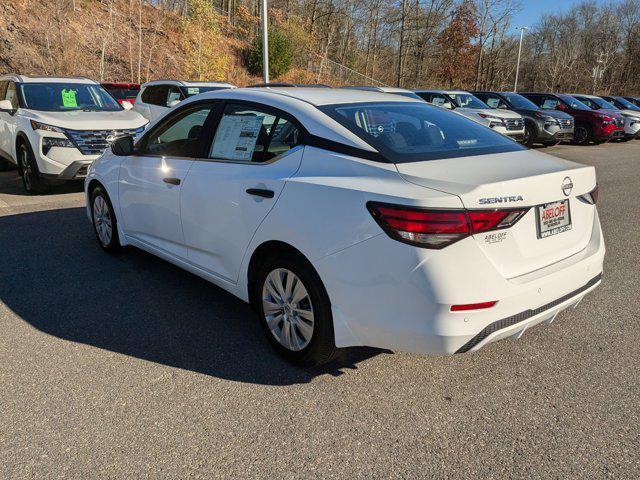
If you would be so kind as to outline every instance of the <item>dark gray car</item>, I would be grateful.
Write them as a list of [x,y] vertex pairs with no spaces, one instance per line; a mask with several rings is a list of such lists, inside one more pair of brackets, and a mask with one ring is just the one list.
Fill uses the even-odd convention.
[[550,110],[543,110],[523,96],[513,92],[502,92],[476,91],[472,93],[493,108],[511,110],[521,115],[525,120],[525,131],[523,143],[528,146],[535,144],[541,144],[547,146],[554,145],[564,140],[569,141],[573,140],[575,126],[573,117],[563,112]]

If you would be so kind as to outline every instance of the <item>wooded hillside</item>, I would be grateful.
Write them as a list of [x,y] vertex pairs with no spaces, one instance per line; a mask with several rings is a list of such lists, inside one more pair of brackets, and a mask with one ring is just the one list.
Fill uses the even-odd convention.
[[[285,49],[290,60],[279,80],[341,84],[385,84],[408,87],[431,87],[511,89],[514,81],[519,34],[511,20],[520,7],[518,0],[272,0],[269,4],[270,25],[285,37]],[[151,79],[172,77],[190,79],[225,80],[240,85],[261,80],[250,73],[249,50],[258,46],[258,0],[16,0],[0,4],[0,73],[17,72],[26,74],[85,75],[99,80],[144,82]],[[618,0],[608,3],[589,1],[564,14],[547,14],[529,28],[524,38],[519,89],[597,92],[640,93],[640,0]]]

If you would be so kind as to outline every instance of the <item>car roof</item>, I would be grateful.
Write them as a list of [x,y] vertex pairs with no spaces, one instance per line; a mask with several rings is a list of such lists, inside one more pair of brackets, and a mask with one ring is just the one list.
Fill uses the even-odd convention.
[[63,77],[41,76],[31,76],[12,74],[7,74],[9,75],[0,76],[0,81],[5,80],[9,80],[21,83],[67,83],[90,84],[94,84],[98,85],[99,83],[87,77]]
[[217,87],[236,88],[235,85],[226,82],[210,81],[212,82],[200,81],[187,81],[172,79],[161,79],[144,83],[142,87],[157,85],[171,85],[189,87]]
[[419,93],[417,92],[424,93],[429,93],[450,94],[468,94],[471,92],[462,90],[457,90],[429,89],[415,89],[414,92]]
[[380,86],[368,86],[351,85],[342,87],[341,88],[353,90],[372,91],[387,93],[416,93],[411,90],[406,89],[398,87]]
[[257,88],[237,89],[240,90],[246,90],[263,94],[277,95],[289,97],[316,106],[335,104],[358,103],[377,101],[393,102],[410,101],[418,102],[420,100],[377,91],[336,88],[298,87],[270,87],[268,88]]

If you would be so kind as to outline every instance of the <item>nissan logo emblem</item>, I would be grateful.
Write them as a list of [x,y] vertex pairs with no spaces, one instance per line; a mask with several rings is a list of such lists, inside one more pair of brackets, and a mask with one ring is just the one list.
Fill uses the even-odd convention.
[[573,188],[573,184],[571,178],[567,176],[568,177],[565,177],[561,185],[562,192],[563,192],[565,196],[569,196]]

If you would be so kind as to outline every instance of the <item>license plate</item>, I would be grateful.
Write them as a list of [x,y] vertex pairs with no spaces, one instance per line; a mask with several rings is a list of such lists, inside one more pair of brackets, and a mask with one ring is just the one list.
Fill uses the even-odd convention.
[[537,228],[537,234],[538,238],[544,238],[570,230],[572,229],[569,200],[563,200],[540,205],[536,207]]

